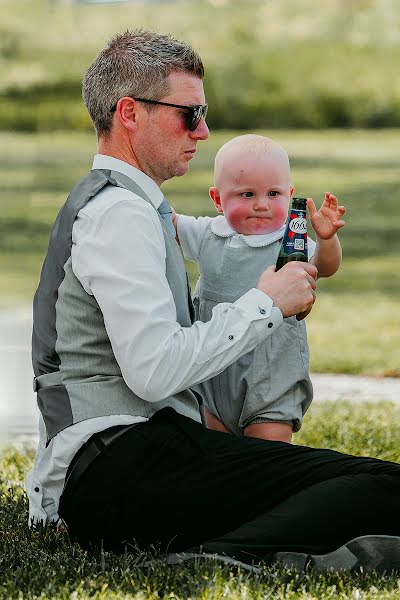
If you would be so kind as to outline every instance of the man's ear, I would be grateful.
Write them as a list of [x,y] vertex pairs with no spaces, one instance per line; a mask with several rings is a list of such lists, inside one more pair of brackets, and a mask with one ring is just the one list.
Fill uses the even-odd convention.
[[292,198],[294,191],[294,186],[290,186],[290,198]]
[[123,97],[118,101],[116,111],[117,117],[123,127],[131,131],[135,131],[137,127],[138,117],[138,111],[139,105],[136,101],[129,97]]
[[214,187],[210,187],[209,191],[209,195],[213,202],[215,206],[218,213],[223,213],[223,210],[221,202],[220,194],[218,188]]

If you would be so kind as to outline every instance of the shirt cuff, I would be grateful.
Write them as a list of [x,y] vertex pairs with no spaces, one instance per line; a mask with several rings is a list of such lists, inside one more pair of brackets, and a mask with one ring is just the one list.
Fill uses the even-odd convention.
[[233,303],[233,306],[239,307],[247,313],[249,313],[250,320],[267,319],[271,314],[273,303],[272,299],[264,293],[254,287]]
[[258,323],[256,328],[259,336],[263,337],[273,332],[276,328],[280,327],[283,321],[283,316],[279,308],[273,306],[273,302],[271,298],[256,288],[253,288],[238,299],[233,305],[239,307],[247,313],[251,321],[259,321],[264,320],[264,323]]

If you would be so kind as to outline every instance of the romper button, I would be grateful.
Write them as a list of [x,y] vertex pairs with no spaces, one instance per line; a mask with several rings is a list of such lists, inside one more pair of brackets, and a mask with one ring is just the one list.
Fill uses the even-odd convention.
[[271,322],[268,323],[268,328],[272,328],[273,327],[273,323]]
[[229,335],[229,340],[233,340],[234,338],[234,336],[233,335]]
[[262,315],[266,314],[266,310],[264,308],[260,308],[259,306],[259,310],[260,314],[264,314]]
[[39,487],[35,487],[34,490],[35,492],[39,492]]

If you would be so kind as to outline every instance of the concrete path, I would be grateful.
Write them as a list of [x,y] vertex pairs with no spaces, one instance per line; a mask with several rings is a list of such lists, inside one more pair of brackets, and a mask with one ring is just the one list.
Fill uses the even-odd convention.
[[32,381],[33,375],[30,357],[31,330],[32,324],[30,309],[22,308],[0,313],[0,442],[12,440],[16,437],[27,436],[31,437],[36,435],[38,412],[35,396],[32,387]]
[[312,374],[311,377],[314,389],[314,401],[325,401],[350,400],[354,402],[366,401],[373,402],[385,400],[400,404],[400,378],[377,378],[347,375],[331,374]]
[[[38,412],[36,404],[36,397],[32,389],[32,380],[33,376],[30,357],[31,323],[31,310],[26,308],[20,308],[0,313],[0,443],[22,441],[26,440],[35,443],[37,426]],[[364,377],[357,377],[346,375],[315,374],[311,377],[314,385],[315,401],[338,400],[348,399],[355,402],[388,400],[400,404],[400,378],[391,378],[379,379]]]

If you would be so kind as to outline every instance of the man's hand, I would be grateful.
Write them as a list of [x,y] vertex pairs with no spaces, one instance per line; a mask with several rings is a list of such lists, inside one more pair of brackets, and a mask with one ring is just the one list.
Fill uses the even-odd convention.
[[345,207],[339,205],[336,197],[328,192],[326,192],[324,201],[319,211],[317,211],[314,201],[310,198],[307,199],[307,207],[308,207],[311,224],[315,232],[320,238],[325,240],[330,239],[336,234],[339,229],[343,227],[346,223],[341,219],[345,213]]
[[273,300],[273,304],[281,310],[284,318],[302,313],[309,313],[314,303],[316,295],[316,285],[317,269],[315,266],[308,263],[297,261],[293,261],[288,263],[277,272],[272,266],[262,273],[257,285],[257,289],[261,290]]

